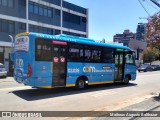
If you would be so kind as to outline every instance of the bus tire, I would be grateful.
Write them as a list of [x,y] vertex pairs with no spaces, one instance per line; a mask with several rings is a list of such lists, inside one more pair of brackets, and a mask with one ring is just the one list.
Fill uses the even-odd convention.
[[124,79],[123,84],[128,85],[126,84],[130,84],[129,83],[130,78],[127,74]]
[[83,89],[86,87],[86,83],[84,78],[82,77],[81,77],[77,79],[76,84],[76,89],[80,89],[78,90]]

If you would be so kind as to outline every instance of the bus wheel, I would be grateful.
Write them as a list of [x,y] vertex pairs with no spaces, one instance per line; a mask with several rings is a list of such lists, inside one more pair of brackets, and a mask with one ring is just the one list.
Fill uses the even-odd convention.
[[76,82],[76,89],[84,89],[86,86],[85,79],[83,78],[78,78]]
[[130,81],[129,76],[125,76],[123,83],[124,84],[126,85],[129,84],[129,79]]

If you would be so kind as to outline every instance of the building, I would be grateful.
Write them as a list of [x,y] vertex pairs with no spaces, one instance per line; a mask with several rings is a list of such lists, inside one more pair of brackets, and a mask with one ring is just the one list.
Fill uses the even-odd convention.
[[128,46],[129,42],[131,39],[135,39],[136,34],[131,32],[129,31],[131,30],[124,30],[123,34],[117,34],[113,36],[113,40],[114,42],[123,43],[124,46]]
[[147,43],[144,41],[142,41],[135,39],[132,40],[131,39],[128,45],[131,49],[135,50],[136,54],[137,61],[138,60],[141,58],[142,54],[142,53],[147,47]]
[[136,53],[136,57],[138,61],[140,57],[144,49],[145,51],[147,44],[145,41],[144,37],[145,31],[144,24],[138,24],[137,29],[137,33],[133,33],[129,31],[131,30],[124,30],[123,34],[118,34],[114,35],[113,40],[115,42],[121,43],[125,46],[127,46],[133,49],[133,51],[134,49]]
[[138,23],[136,33],[136,39],[140,41],[145,41],[144,35],[146,34],[145,25],[147,24],[143,23]]
[[88,37],[88,9],[81,7],[65,1],[63,0],[0,0],[0,62],[5,64],[7,70],[10,71],[11,63],[10,59],[11,47],[11,41],[15,36],[17,34],[21,32],[37,32],[55,35],[60,34],[66,34],[84,37]]

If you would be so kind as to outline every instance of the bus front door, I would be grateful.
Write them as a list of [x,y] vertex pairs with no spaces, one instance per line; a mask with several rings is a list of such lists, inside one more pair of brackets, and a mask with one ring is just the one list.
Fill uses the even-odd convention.
[[66,80],[66,46],[62,45],[58,45],[54,44],[53,47],[53,58],[52,73],[52,84],[53,88],[55,86],[65,86]]
[[123,56],[124,56],[123,52],[116,52],[115,55],[115,74],[114,79],[115,77],[115,82],[118,81],[122,81],[123,75],[124,71],[123,73],[124,65],[123,58],[124,60]]

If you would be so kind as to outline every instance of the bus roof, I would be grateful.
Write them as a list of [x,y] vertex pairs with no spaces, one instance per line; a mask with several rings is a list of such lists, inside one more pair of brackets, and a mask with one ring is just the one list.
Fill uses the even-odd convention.
[[39,33],[31,32],[25,32],[23,33],[17,34],[16,37],[23,36],[31,35],[39,38],[44,38],[54,40],[52,39],[56,40],[68,42],[77,43],[89,45],[93,45],[97,46],[108,47],[113,48],[122,49],[130,51],[135,51],[130,48],[126,46],[119,45],[106,43],[101,43],[97,42],[93,39],[92,39],[81,37],[74,36],[62,34],[58,35],[51,35]]

